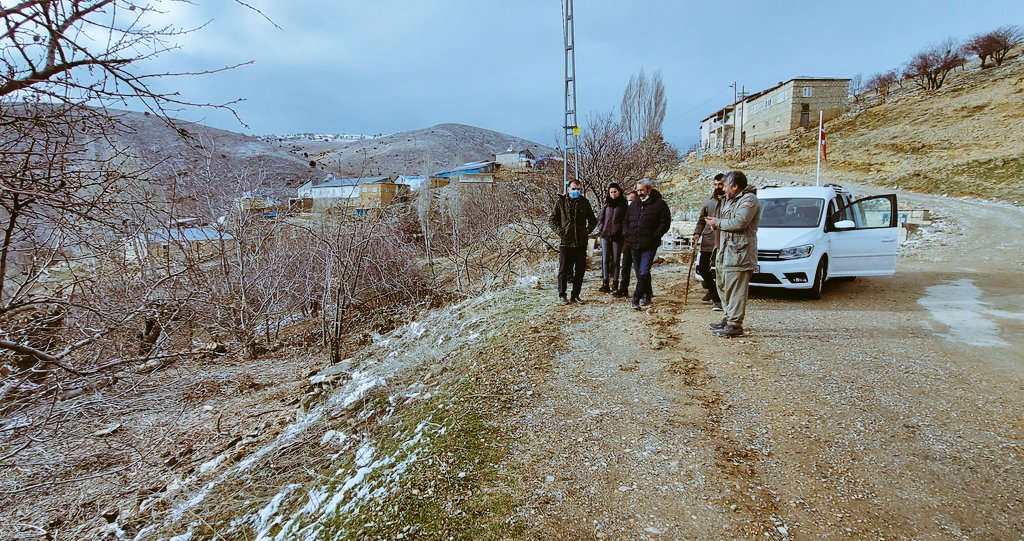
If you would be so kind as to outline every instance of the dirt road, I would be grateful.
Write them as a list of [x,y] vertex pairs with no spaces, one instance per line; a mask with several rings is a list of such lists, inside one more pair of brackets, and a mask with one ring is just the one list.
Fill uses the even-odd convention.
[[563,348],[532,404],[516,420],[516,464],[523,470],[530,502],[519,510],[548,538],[671,539],[1020,539],[1024,534],[1024,305],[1023,210],[1003,205],[901,194],[901,198],[933,211],[952,235],[934,235],[901,258],[897,276],[829,283],[822,301],[806,301],[785,291],[754,290],[744,339],[725,339],[710,335],[705,325],[717,316],[692,293],[688,304],[682,304],[686,267],[656,267],[654,307],[642,312],[629,311],[627,303],[596,292],[592,279],[588,306],[550,308],[549,319]]

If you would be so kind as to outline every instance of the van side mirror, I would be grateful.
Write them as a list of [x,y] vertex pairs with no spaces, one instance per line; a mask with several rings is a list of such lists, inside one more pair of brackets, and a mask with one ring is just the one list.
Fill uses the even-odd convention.
[[834,229],[839,230],[848,230],[855,229],[856,225],[854,221],[850,220],[842,220],[837,222],[833,225]]

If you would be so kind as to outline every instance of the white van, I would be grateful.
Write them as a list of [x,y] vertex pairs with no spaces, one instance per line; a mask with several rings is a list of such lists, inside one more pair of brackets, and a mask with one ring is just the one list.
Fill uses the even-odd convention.
[[830,278],[895,275],[898,240],[897,200],[894,194],[875,196],[856,200],[838,184],[821,186],[773,187],[759,189],[757,193],[761,208],[758,236],[758,266],[751,280],[751,285],[806,290],[808,298],[820,299],[825,281]]

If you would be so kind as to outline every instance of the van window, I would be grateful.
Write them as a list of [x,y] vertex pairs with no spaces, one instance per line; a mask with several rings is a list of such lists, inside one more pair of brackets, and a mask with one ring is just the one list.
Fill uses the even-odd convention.
[[819,226],[825,200],[817,198],[776,198],[760,200],[761,214],[759,227],[776,228],[813,228]]

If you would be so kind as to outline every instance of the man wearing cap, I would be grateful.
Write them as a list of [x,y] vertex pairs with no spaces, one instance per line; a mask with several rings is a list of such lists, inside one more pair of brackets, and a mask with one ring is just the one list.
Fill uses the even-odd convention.
[[700,212],[695,229],[693,243],[699,243],[700,253],[696,272],[701,276],[706,293],[700,301],[713,304],[713,310],[722,311],[721,300],[717,290],[715,275],[711,268],[711,264],[718,238],[717,232],[707,223],[706,218],[718,216],[718,210],[724,197],[723,184],[724,173],[718,173],[713,177],[713,192],[706,200]]

